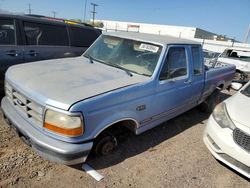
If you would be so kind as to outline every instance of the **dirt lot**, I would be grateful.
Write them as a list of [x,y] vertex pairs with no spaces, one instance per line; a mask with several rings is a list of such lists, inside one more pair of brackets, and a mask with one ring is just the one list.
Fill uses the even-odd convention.
[[130,134],[121,140],[119,149],[112,155],[107,157],[97,158],[91,157],[87,162],[106,178],[98,182],[81,170],[81,166],[69,167],[57,164],[44,160],[29,149],[10,129],[3,120],[2,113],[0,116],[0,187],[145,187],[226,187],[249,187],[250,184],[248,180],[216,161],[208,151],[202,141],[202,133],[209,114],[200,113],[197,109],[193,109],[180,116],[161,125],[141,135],[137,136]]

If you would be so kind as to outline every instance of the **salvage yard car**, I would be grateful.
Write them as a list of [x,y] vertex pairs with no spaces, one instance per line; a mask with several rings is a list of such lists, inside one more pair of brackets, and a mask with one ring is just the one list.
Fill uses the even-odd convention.
[[233,80],[240,82],[245,83],[249,81],[250,79],[250,49],[245,48],[233,47],[231,48],[229,48],[225,49],[223,53],[219,56],[218,61],[220,62],[233,64],[236,66],[236,70],[235,79]]
[[84,162],[91,151],[99,155],[106,155],[113,151],[117,145],[116,133],[126,128],[138,135],[202,103],[209,109],[215,105],[218,94],[218,90],[226,88],[230,85],[235,72],[235,65],[222,64],[205,69],[201,45],[195,42],[167,36],[161,36],[139,33],[118,32],[114,33],[106,33],[100,36],[86,52],[81,57],[51,60],[14,66],[9,68],[6,74],[5,87],[6,96],[2,100],[1,105],[4,116],[8,122],[24,141],[42,156],[50,160],[69,165]]
[[90,26],[74,22],[61,19],[47,17],[43,16],[29,15],[0,14],[0,94],[4,93],[4,76],[6,71],[10,66],[18,64],[43,60],[59,58],[80,56],[98,37],[101,33],[101,31]]
[[220,161],[247,177],[250,178],[250,160],[249,162],[250,154],[250,121],[249,117],[250,111],[250,82],[239,91],[231,97],[226,100],[218,105],[217,105],[209,119],[205,128],[203,136],[204,143],[215,158]]

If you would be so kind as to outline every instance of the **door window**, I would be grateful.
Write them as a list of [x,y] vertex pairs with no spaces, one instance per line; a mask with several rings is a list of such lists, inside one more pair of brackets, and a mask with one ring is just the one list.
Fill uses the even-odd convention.
[[198,75],[202,73],[202,66],[203,64],[201,58],[200,52],[200,48],[198,47],[192,47],[192,56],[194,71],[194,75]]
[[160,80],[164,80],[178,77],[187,75],[187,59],[185,49],[184,47],[171,47],[168,51],[168,53],[163,66],[160,76]]
[[98,36],[96,32],[93,30],[88,28],[78,27],[71,27],[71,46],[80,47],[88,47],[95,41]]
[[0,45],[14,45],[15,43],[15,33],[14,20],[2,19],[0,19]]
[[51,25],[34,23],[24,22],[24,28],[26,39],[27,45],[44,45],[63,46],[68,46],[69,44],[68,34],[67,31],[66,26]]

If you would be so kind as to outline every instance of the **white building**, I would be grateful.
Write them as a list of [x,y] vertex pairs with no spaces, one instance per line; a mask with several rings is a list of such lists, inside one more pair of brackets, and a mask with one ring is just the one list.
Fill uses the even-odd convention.
[[184,38],[197,41],[202,43],[204,48],[208,50],[219,52],[223,52],[225,48],[234,46],[237,47],[241,47],[250,48],[250,44],[248,44],[236,42],[232,39],[224,36],[207,31],[199,28],[193,27],[176,26],[168,25],[148,24],[144,23],[126,22],[106,20],[96,20],[96,22],[101,22],[103,23],[103,27],[102,29],[109,32],[110,31],[120,31],[137,32],[154,34],[165,35],[169,35],[180,38]]
[[163,35],[169,35],[181,38],[196,38],[205,39],[216,40],[225,41],[232,40],[232,39],[224,37],[220,35],[194,27],[175,26],[171,25],[166,25],[148,24],[144,23],[124,22],[119,21],[103,20],[95,20],[103,23],[103,29],[107,31],[129,31],[147,33]]

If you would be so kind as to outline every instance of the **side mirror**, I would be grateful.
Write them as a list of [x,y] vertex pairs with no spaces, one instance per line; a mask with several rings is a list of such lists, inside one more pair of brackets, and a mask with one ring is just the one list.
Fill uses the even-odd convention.
[[234,82],[231,84],[231,88],[237,91],[240,90],[243,85],[240,83]]

